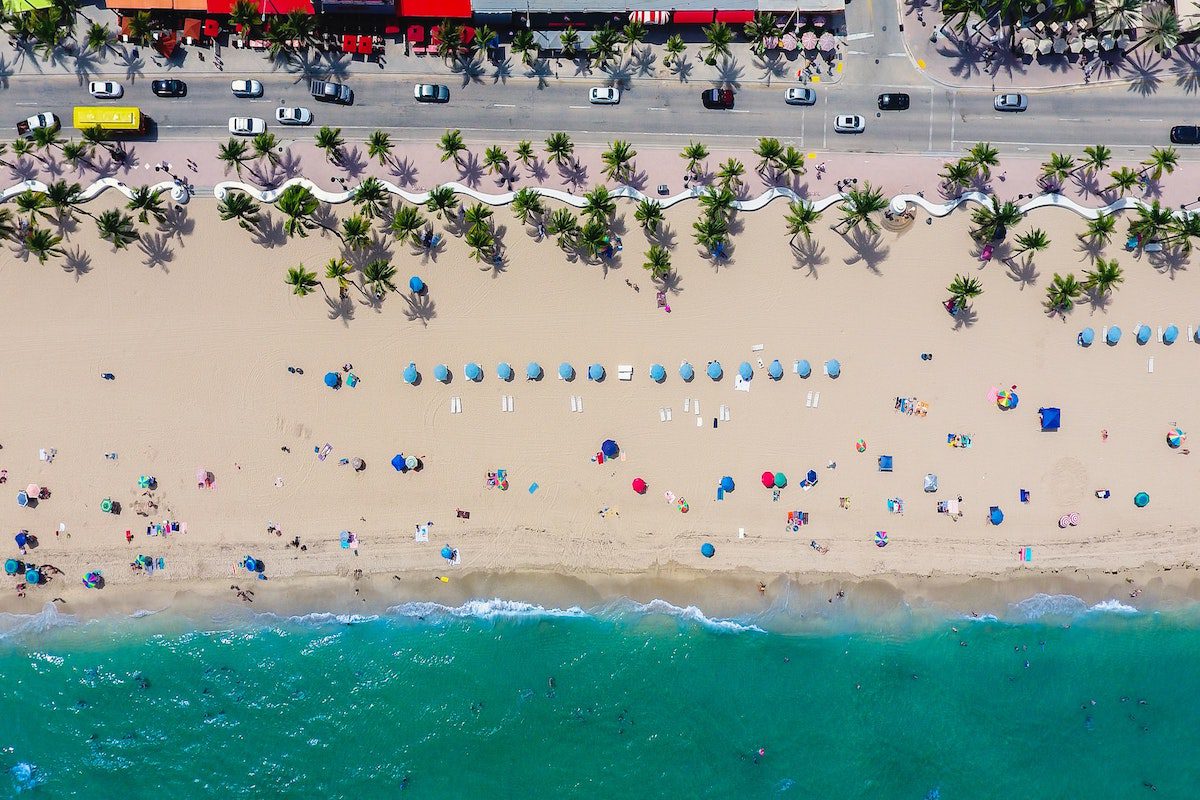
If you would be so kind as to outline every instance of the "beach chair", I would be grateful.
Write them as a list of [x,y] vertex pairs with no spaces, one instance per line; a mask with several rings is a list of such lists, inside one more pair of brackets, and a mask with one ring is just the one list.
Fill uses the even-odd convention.
[[888,510],[892,513],[897,514],[904,514],[904,506],[902,498],[889,498],[887,501]]
[[889,455],[881,455],[878,459],[878,469],[882,472],[892,472],[894,464],[893,456]]
[[622,381],[631,381],[633,377],[633,371],[634,369],[632,365],[618,365],[618,379]]

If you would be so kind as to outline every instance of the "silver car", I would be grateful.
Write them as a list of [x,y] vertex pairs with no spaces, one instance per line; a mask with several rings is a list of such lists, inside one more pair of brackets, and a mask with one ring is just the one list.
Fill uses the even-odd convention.
[[414,88],[414,99],[420,102],[447,103],[449,99],[449,89],[446,85],[432,84],[416,84]]
[[789,87],[785,92],[785,103],[792,105],[810,106],[816,103],[816,94],[814,89],[806,87]]
[[994,107],[996,111],[1009,112],[1022,112],[1026,110],[1028,106],[1028,99],[1025,95],[1019,94],[1002,94],[996,96],[994,102]]
[[99,99],[117,99],[123,97],[123,86],[119,83],[111,81],[93,81],[89,83],[89,91],[92,96]]
[[264,120],[260,118],[244,117],[230,117],[228,124],[228,129],[231,134],[242,136],[254,136],[266,132],[266,124]]
[[278,122],[285,125],[298,125],[302,126],[311,124],[313,117],[309,109],[302,107],[280,107],[276,109],[275,117]]
[[865,119],[859,115],[839,115],[835,117],[834,126],[834,131],[837,133],[856,134],[861,133],[865,130]]
[[592,87],[589,91],[589,103],[596,104],[614,105],[619,103],[621,95],[620,89],[613,87]]
[[232,81],[231,86],[231,90],[234,96],[242,98],[255,98],[262,97],[264,93],[264,88],[260,81],[253,79],[241,79]]

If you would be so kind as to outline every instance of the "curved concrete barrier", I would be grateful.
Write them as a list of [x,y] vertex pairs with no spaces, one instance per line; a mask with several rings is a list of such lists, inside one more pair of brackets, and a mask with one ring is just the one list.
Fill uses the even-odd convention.
[[[93,200],[109,189],[113,189],[123,194],[129,199],[133,199],[134,189],[123,182],[113,178],[101,178],[81,190],[80,199],[86,202]],[[0,202],[6,202],[26,191],[43,192],[47,191],[47,184],[34,180],[29,180],[14,185],[0,193]],[[172,199],[177,203],[187,203],[191,196],[186,187],[173,181],[148,185],[151,190],[162,192],[169,192]]]

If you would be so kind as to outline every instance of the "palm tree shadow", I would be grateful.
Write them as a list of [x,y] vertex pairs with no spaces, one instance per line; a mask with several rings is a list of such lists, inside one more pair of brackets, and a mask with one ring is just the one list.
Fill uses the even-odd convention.
[[181,247],[183,244],[183,237],[192,233],[195,227],[195,222],[189,216],[185,207],[170,206],[166,210],[158,227],[160,231],[179,240]]
[[886,259],[890,249],[884,244],[881,233],[856,226],[844,237],[853,251],[852,255],[844,260],[844,264],[851,265],[861,262],[871,273],[881,275],[880,266]]
[[453,61],[450,67],[452,73],[461,73],[462,77],[462,81],[461,86],[464,88],[472,83],[481,83],[485,73],[485,69],[482,63],[478,60],[474,58],[465,59],[459,58]]
[[458,162],[457,167],[460,181],[473,188],[477,188],[481,182],[484,172],[483,167],[476,153],[468,152],[463,160]]
[[393,163],[390,173],[402,187],[412,186],[416,184],[419,171],[417,164],[413,158],[407,156],[401,160]]
[[818,267],[828,263],[825,248],[814,238],[800,235],[792,248],[796,262],[794,269],[808,269],[808,275],[815,278],[819,278]]
[[10,173],[14,181],[27,181],[35,179],[39,172],[38,163],[31,159],[22,157],[12,164],[10,168]]
[[412,250],[413,255],[420,255],[420,264],[424,265],[432,262],[436,263],[438,256],[444,252],[446,248],[446,243],[443,236],[436,246],[426,247],[414,247]]
[[549,173],[546,164],[543,160],[535,158],[532,163],[528,167],[531,177],[537,182],[543,182],[548,179]]
[[416,295],[411,293],[401,295],[405,303],[404,315],[408,321],[413,322],[419,321],[426,327],[430,321],[436,317],[436,309],[434,303],[428,294]]
[[1178,273],[1186,270],[1189,254],[1184,247],[1176,245],[1157,254],[1151,255],[1149,260],[1153,268],[1160,273],[1167,275],[1171,280],[1175,280]]
[[678,57],[672,59],[671,69],[673,70],[681,83],[686,83],[690,82],[692,72],[694,71],[695,65],[684,53]]
[[1072,178],[1077,190],[1085,197],[1093,195],[1100,195],[1102,190],[1097,173],[1091,169],[1075,174]]
[[285,180],[293,178],[301,173],[302,161],[300,156],[287,149],[280,158],[276,168]]
[[664,222],[660,224],[653,233],[647,233],[647,240],[654,244],[658,244],[666,249],[671,250],[675,247],[677,239],[677,235],[670,225]]
[[327,311],[328,317],[331,321],[340,319],[344,326],[348,326],[349,322],[353,319],[356,311],[355,304],[348,295],[342,296],[339,293],[338,297],[327,295],[325,299],[327,307]]
[[965,79],[977,77],[982,73],[981,66],[983,62],[983,51],[974,41],[962,38],[958,33],[947,32],[942,41],[946,43],[937,47],[937,53],[949,62],[949,70],[956,78]]
[[161,233],[142,234],[137,246],[145,257],[143,261],[144,266],[151,268],[160,267],[168,273],[167,266],[174,258],[174,251],[170,244],[170,237]]
[[1096,239],[1088,237],[1078,240],[1077,251],[1083,254],[1081,260],[1087,259],[1093,262],[1102,255],[1104,248],[1104,244]]
[[503,61],[495,63],[492,79],[493,84],[498,83],[507,83],[507,79],[513,76],[513,64],[511,59],[506,55]]
[[259,218],[254,231],[253,240],[256,245],[267,248],[281,247],[287,242],[287,238],[282,217],[277,221],[270,212],[264,212]]
[[77,246],[75,248],[65,251],[64,260],[62,267],[65,272],[72,273],[77,281],[90,272],[93,268],[91,255],[81,247]]
[[608,81],[613,85],[627,92],[632,82],[633,74],[632,62],[622,61],[602,67],[602,71],[606,74]]
[[572,186],[577,189],[579,189],[588,184],[588,170],[587,166],[577,161],[573,160],[567,163],[560,163],[558,166],[560,177],[564,183]]
[[394,241],[390,236],[386,238],[378,232],[374,232],[368,244],[364,247],[358,250],[343,248],[341,254],[350,266],[361,271],[370,261],[380,260],[391,261],[393,256],[392,245]]
[[131,51],[125,51],[117,61],[117,65],[125,69],[125,79],[131,83],[135,83],[137,78],[143,75],[145,64],[144,60],[140,56],[133,56]]
[[672,269],[663,276],[652,280],[656,286],[657,290],[675,296],[679,295],[683,292],[682,283],[682,276],[676,271]]
[[1124,65],[1129,82],[1128,91],[1144,97],[1155,94],[1162,82],[1159,72],[1159,66],[1153,63],[1151,55],[1146,51],[1141,51],[1135,55],[1127,54]]
[[743,75],[744,69],[735,58],[728,56],[724,56],[717,67],[717,82],[725,87],[736,90],[740,88]]
[[311,216],[312,220],[320,227],[320,235],[324,237],[337,230],[340,223],[331,206],[327,204],[320,204]]
[[535,78],[537,81],[537,89],[544,89],[548,84],[549,78],[553,76],[554,72],[546,59],[538,58],[533,61],[525,73],[526,78]]
[[978,315],[973,306],[965,306],[958,311],[954,316],[953,330],[958,330],[971,327],[978,321]]
[[79,81],[79,86],[84,86],[89,80],[96,70],[97,62],[93,54],[87,50],[80,50],[74,57],[73,71]]
[[1186,95],[1196,94],[1200,87],[1200,63],[1195,55],[1178,48],[1175,53],[1178,59],[1172,66],[1171,71],[1176,76],[1176,84]]
[[770,55],[758,56],[755,57],[755,67],[761,71],[761,75],[760,79],[765,79],[768,86],[771,84],[772,79],[786,79],[788,72],[788,65],[785,59],[779,57],[775,52]]
[[0,54],[0,89],[9,89],[9,79],[13,76],[14,72],[12,65],[9,64],[4,56]]
[[1037,270],[1032,258],[1027,256],[1020,259],[1020,263],[1014,258],[1006,259],[1007,273],[1011,280],[1019,284],[1019,290],[1023,291],[1026,286],[1034,286],[1040,274]]
[[1113,298],[1111,292],[1103,292],[1094,288],[1085,291],[1085,299],[1091,308],[1093,314],[1107,312]]
[[653,76],[655,69],[655,64],[657,57],[654,53],[651,47],[648,45],[641,49],[633,51],[631,55],[630,65],[640,77]]
[[347,151],[343,149],[340,153],[340,157],[336,161],[337,166],[343,170],[349,178],[357,178],[365,171],[367,164],[360,148],[356,146]]

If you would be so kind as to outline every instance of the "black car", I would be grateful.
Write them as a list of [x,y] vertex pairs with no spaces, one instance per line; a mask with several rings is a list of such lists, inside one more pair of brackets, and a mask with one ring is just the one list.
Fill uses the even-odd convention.
[[910,95],[903,93],[885,93],[878,96],[878,107],[880,110],[893,111],[899,111],[908,110],[910,103]]
[[734,105],[734,90],[713,88],[703,91],[701,96],[704,107],[710,109],[731,109]]
[[176,79],[161,79],[152,81],[151,86],[152,93],[160,97],[185,97],[187,92],[187,87],[184,81]]
[[1172,126],[1170,133],[1170,142],[1178,144],[1200,144],[1200,126],[1190,125]]

